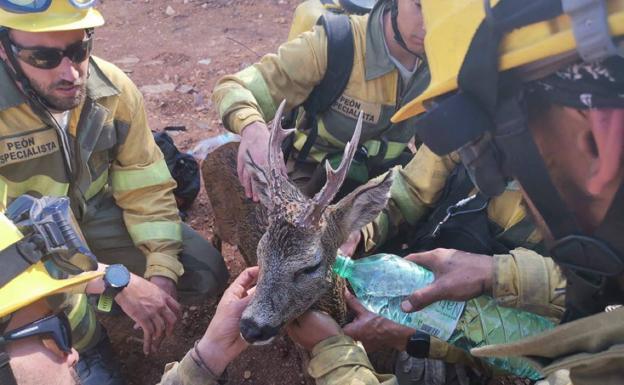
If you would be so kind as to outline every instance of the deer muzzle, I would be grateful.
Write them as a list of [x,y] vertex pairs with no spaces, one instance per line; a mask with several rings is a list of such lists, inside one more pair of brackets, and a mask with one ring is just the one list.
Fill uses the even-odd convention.
[[254,320],[250,318],[242,318],[240,322],[240,331],[241,335],[248,343],[256,345],[260,345],[268,343],[278,334],[280,328],[268,325],[260,325]]

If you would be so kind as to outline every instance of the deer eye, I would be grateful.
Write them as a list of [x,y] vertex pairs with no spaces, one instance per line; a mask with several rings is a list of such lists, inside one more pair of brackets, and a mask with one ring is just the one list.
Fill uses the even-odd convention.
[[322,261],[320,261],[320,262],[312,266],[306,267],[296,272],[295,275],[296,278],[302,275],[308,275],[312,274],[318,270],[321,266],[322,265]]

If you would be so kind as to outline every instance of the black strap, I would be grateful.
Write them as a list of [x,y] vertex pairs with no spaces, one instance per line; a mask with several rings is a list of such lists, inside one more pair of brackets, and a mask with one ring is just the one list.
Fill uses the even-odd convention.
[[561,0],[501,0],[492,8],[488,8],[490,1],[485,1],[486,11],[486,17],[477,30],[472,40],[458,76],[459,89],[471,94],[479,100],[487,110],[493,113],[495,109],[499,87],[499,45],[504,34],[514,29],[556,17],[562,14]]
[[398,20],[397,22],[398,14],[398,0],[393,0],[390,8],[391,16],[391,24],[393,31],[394,36],[394,40],[406,51],[415,56],[420,57],[420,54],[413,51],[408,48],[402,36],[398,27]]
[[546,166],[528,128],[522,92],[499,102],[497,113],[497,130],[495,138],[497,144],[504,152],[504,166],[507,171],[507,175],[513,175],[519,182],[530,197],[534,205],[548,226],[556,240],[570,234],[580,233],[579,228],[574,216],[562,201],[558,192],[552,182]]
[[0,385],[18,385],[10,366],[9,361],[10,363],[10,358],[8,352],[0,345]]
[[298,156],[297,162],[303,162],[308,156],[318,136],[318,123],[317,118],[318,114],[328,110],[343,92],[347,85],[351,74],[354,60],[354,39],[349,16],[327,13],[320,17],[317,23],[325,28],[327,39],[327,66],[325,74],[322,80],[313,90],[303,105],[306,115],[306,125],[305,129],[309,131],[307,139]]
[[36,235],[27,239],[23,239],[0,251],[0,260],[2,260],[3,266],[0,270],[0,288],[19,275],[32,265],[36,263],[42,259],[44,255],[41,251],[41,247],[37,244]]

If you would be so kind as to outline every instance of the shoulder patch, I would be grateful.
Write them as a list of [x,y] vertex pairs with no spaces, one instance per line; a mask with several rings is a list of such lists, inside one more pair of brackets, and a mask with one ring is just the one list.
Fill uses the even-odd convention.
[[58,137],[53,129],[47,129],[47,130],[31,133],[24,134],[19,136],[4,139],[0,139],[0,167],[11,164],[38,158],[59,151]]

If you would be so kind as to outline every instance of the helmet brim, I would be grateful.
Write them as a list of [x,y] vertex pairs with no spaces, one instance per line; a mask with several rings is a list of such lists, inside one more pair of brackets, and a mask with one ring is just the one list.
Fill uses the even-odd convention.
[[4,317],[43,298],[56,294],[63,293],[71,293],[84,292],[84,284],[105,274],[104,272],[90,271],[65,279],[55,279],[50,276],[47,270],[42,262],[38,262],[10,281],[4,286],[0,288],[0,318]]

